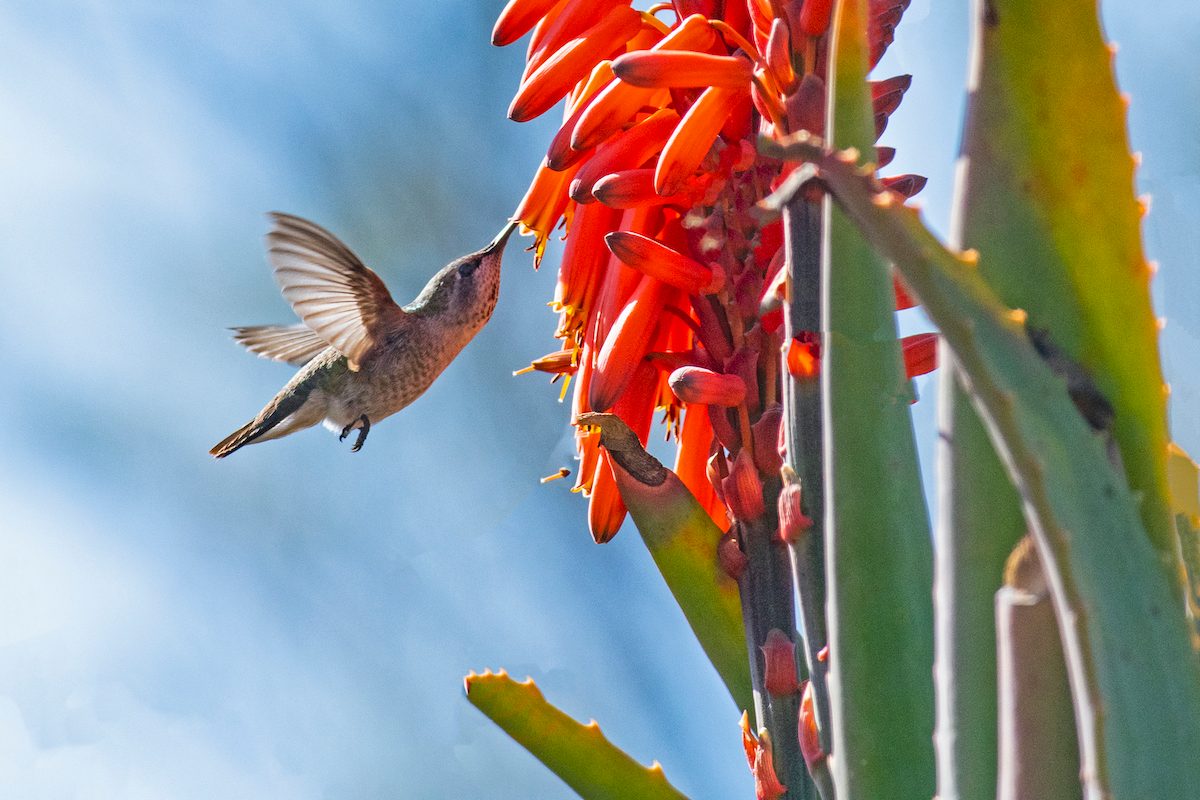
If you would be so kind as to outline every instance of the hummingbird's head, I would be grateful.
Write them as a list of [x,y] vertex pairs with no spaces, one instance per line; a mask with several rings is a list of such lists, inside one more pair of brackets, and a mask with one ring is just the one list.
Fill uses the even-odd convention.
[[483,249],[455,260],[438,272],[427,284],[420,294],[405,310],[417,315],[437,318],[440,322],[460,328],[472,335],[484,325],[490,317],[497,301],[503,251],[507,240],[517,226],[517,222],[509,222],[497,237]]

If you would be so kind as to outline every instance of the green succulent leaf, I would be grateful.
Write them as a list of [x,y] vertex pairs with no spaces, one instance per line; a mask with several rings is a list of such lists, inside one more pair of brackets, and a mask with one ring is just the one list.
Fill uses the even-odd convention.
[[1188,588],[1187,600],[1188,610],[1194,629],[1193,645],[1200,651],[1200,467],[1178,444],[1172,443],[1169,448],[1169,460],[1168,471],[1171,501]]
[[1135,164],[1126,129],[1126,100],[1119,94],[1113,75],[1114,50],[1103,40],[1096,0],[990,0],[978,4],[974,82],[964,134],[964,177],[960,199],[962,228],[957,244],[979,251],[981,274],[1005,304],[1028,312],[1030,327],[1047,330],[1064,353],[1081,365],[1113,408],[1113,431],[1144,527],[1169,577],[1179,579],[1167,482],[1167,398],[1158,353],[1158,330],[1150,298],[1151,269],[1142,250],[1140,228],[1143,211],[1133,189]]
[[[830,652],[829,670],[834,782],[841,797],[930,798],[934,793],[933,713],[932,548],[909,405],[911,393],[899,347],[890,268],[841,209],[828,206],[822,277],[824,290],[821,371],[824,405],[826,518],[826,559]],[[872,154],[876,131],[868,85],[867,0],[843,0],[836,5],[831,56],[828,123],[834,142]]]
[[468,700],[565,782],[585,800],[687,800],[667,780],[658,762],[645,768],[605,738],[596,722],[581,724],[547,702],[532,680],[517,683],[503,671],[496,673],[487,671],[482,674],[470,673],[464,681]]
[[816,162],[827,185],[870,241],[892,260],[949,345],[975,403],[1019,493],[1049,581],[1062,633],[1077,717],[1085,797],[1157,798],[1190,796],[1200,784],[1200,759],[1195,758],[1195,742],[1200,740],[1200,670],[1191,647],[1188,626],[1178,600],[1178,582],[1166,572],[1143,527],[1135,497],[1123,475],[1112,465],[1103,435],[1090,428],[1059,378],[1031,344],[1022,314],[1005,308],[977,273],[975,258],[950,252],[925,228],[916,214],[854,165],[854,154],[828,154],[815,140],[800,138],[777,149],[784,156]]
[[645,544],[708,658],[718,671],[740,711],[754,708],[750,670],[746,657],[744,628],[737,583],[718,566],[717,546],[722,534],[704,509],[679,478],[643,449],[635,434],[614,414],[587,413],[579,416],[577,423],[599,427],[602,445],[612,457],[614,473],[619,492]]

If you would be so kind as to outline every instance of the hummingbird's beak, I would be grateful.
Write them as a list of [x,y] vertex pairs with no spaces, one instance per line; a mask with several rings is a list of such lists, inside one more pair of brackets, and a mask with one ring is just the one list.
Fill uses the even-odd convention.
[[519,226],[519,221],[510,219],[501,231],[487,246],[483,252],[488,253],[501,249],[512,234]]

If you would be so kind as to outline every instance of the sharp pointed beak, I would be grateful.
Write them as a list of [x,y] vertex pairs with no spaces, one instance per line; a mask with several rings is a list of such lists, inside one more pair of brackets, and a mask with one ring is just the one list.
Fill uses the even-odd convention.
[[520,223],[516,220],[510,220],[500,232],[487,246],[483,252],[488,253],[494,252],[502,249],[510,236],[516,231]]

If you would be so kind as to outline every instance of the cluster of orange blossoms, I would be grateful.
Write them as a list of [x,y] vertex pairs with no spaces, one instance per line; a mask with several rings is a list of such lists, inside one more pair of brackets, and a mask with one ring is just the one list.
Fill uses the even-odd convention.
[[[515,121],[531,120],[564,101],[563,121],[516,214],[524,232],[535,234],[535,262],[540,261],[550,234],[564,224],[566,239],[553,303],[563,348],[532,363],[531,368],[573,377],[572,413],[613,411],[646,443],[657,408],[678,443],[675,471],[724,531],[733,517],[747,520],[762,511],[760,476],[780,475],[781,370],[812,377],[820,367],[816,334],[783,345],[781,298],[784,291],[782,225],[759,212],[756,206],[792,167],[757,155],[754,143],[758,135],[781,136],[804,129],[820,135],[824,129],[825,70],[832,0],[677,0],[635,11],[628,0],[511,0],[494,26],[493,44],[508,45],[531,31],[524,73],[508,114]],[[597,431],[578,430],[578,489],[590,497],[589,525],[597,542],[614,536],[626,514]],[[909,0],[870,0],[872,67],[886,48]],[[909,85],[908,75],[872,84],[879,134]],[[934,339],[925,335],[904,341],[910,375],[933,369]],[[893,190],[910,197],[925,184],[920,176],[904,175],[883,181]],[[877,160],[885,165],[892,153],[879,147]],[[912,304],[898,291],[898,308]]]

